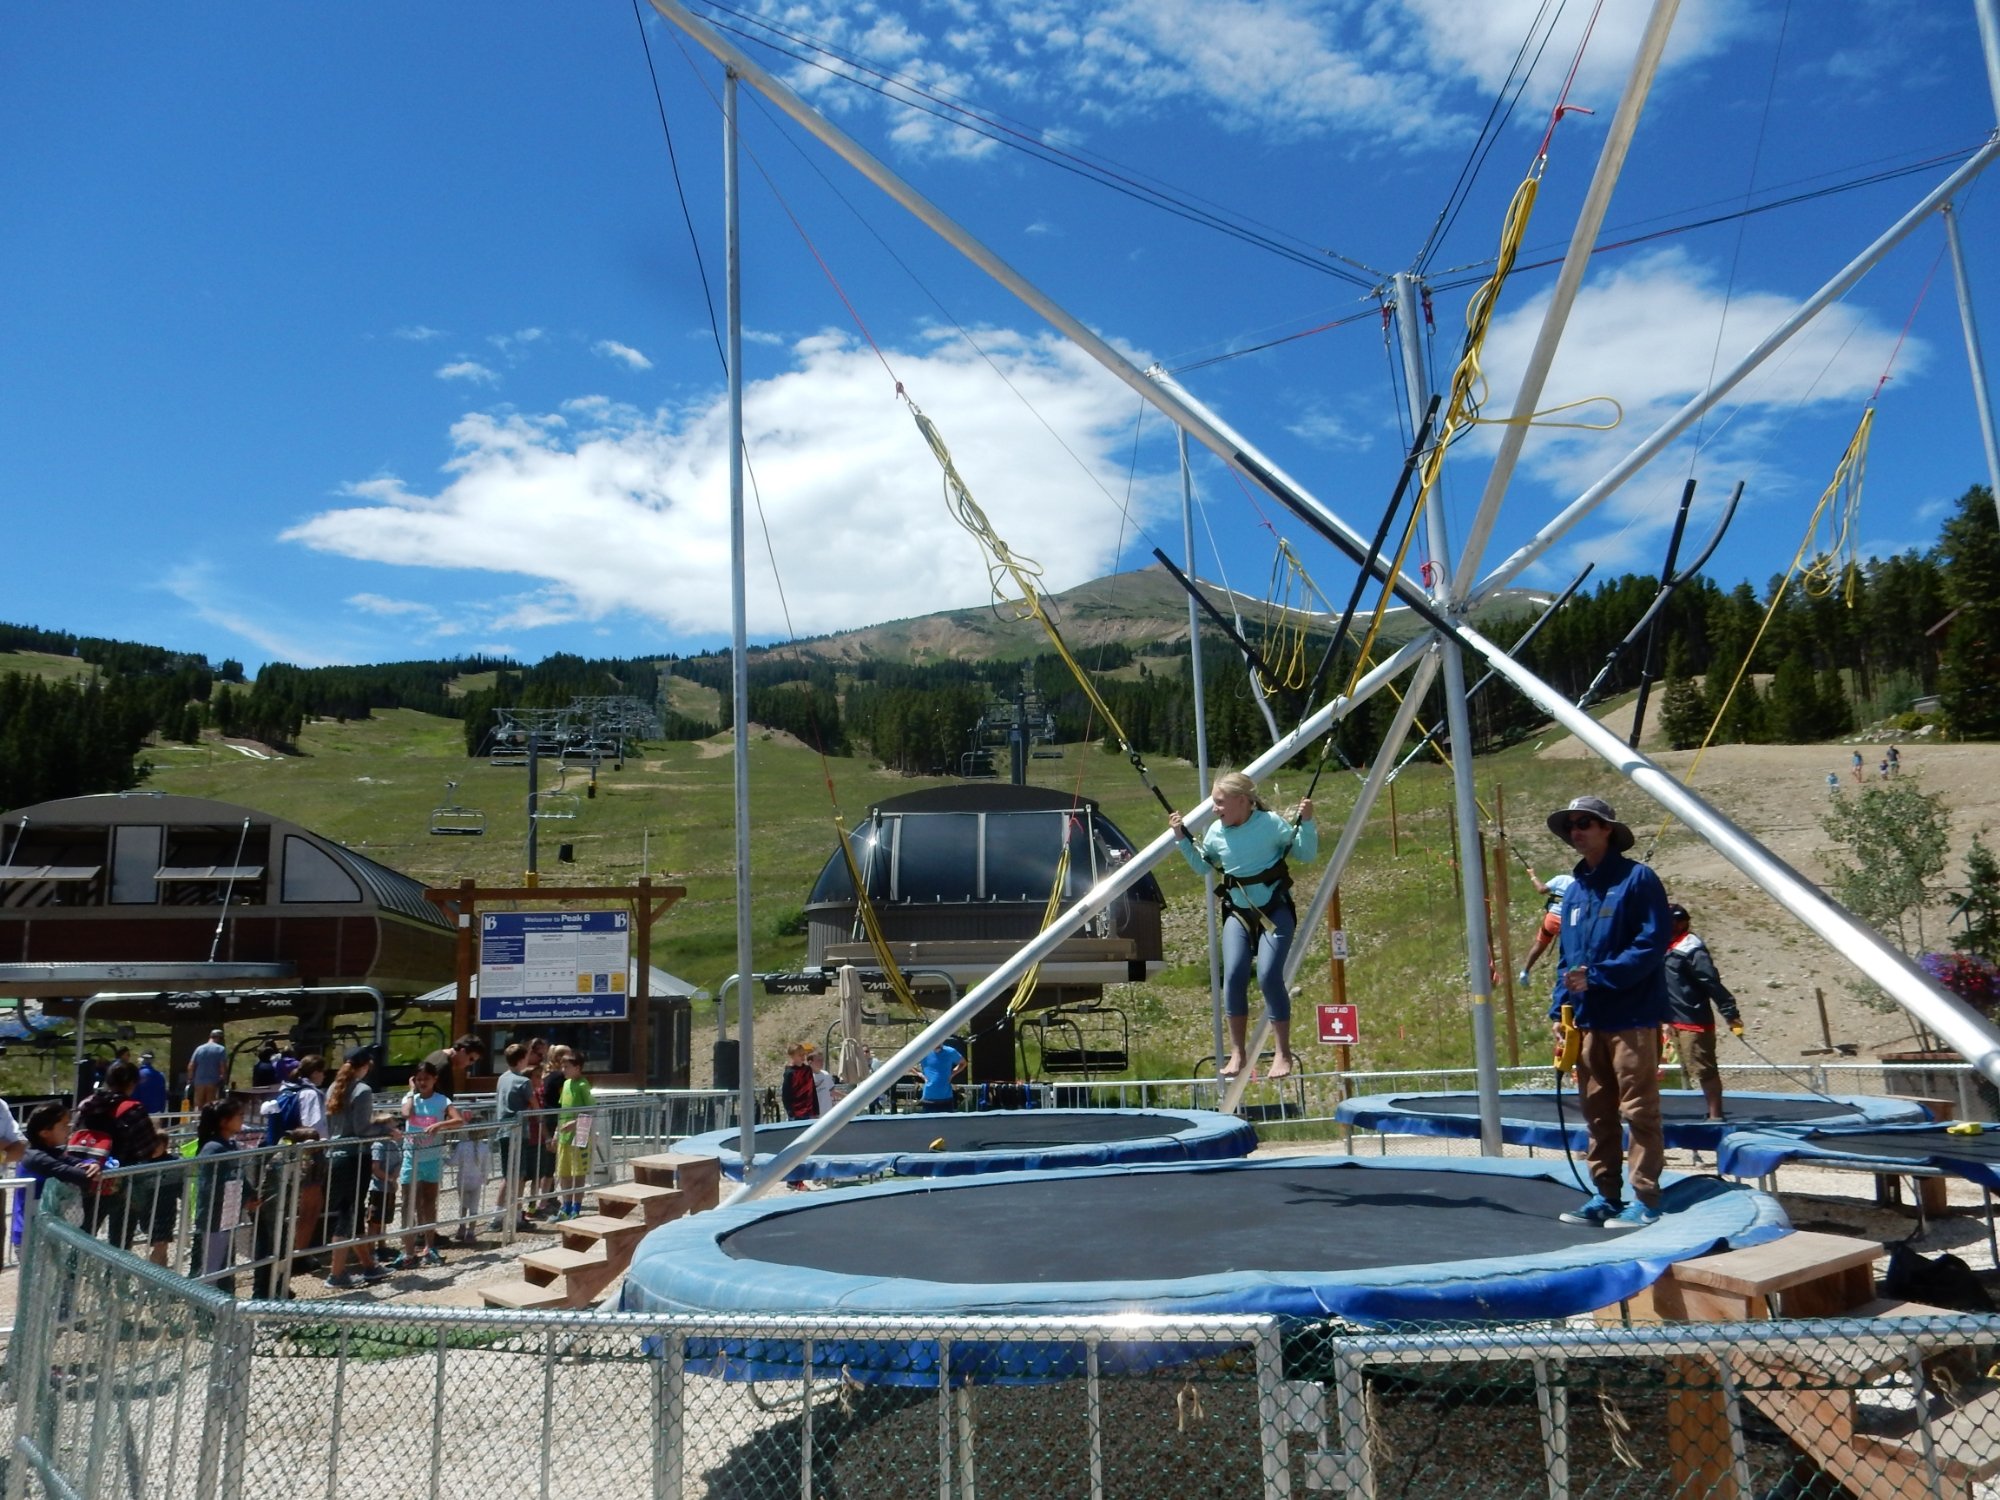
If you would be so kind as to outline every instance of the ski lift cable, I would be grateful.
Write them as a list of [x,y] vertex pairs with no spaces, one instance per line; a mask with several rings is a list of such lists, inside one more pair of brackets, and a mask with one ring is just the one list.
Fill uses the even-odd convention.
[[[1487,158],[1501,136],[1567,6],[1567,0],[1543,0],[1529,26],[1466,157],[1428,235],[1412,260],[1413,268],[1419,275],[1454,222]],[[1525,71],[1521,65],[1553,2],[1557,13],[1550,21]]]
[[[1753,148],[1743,200],[1746,208],[1756,186],[1756,180],[1766,142],[1779,68],[1789,27],[1792,0],[1786,0],[1775,46],[1756,138]],[[1719,364],[1722,345],[1748,227],[1748,218],[1739,219],[1712,347],[1710,364],[1702,389],[1711,387]],[[1705,410],[1697,420],[1689,462],[1688,477],[1692,478],[1701,447],[1707,414]]]
[[[1177,187],[1102,155],[1051,144],[1051,131],[968,102],[872,64],[811,37],[787,31],[761,16],[717,4],[714,8],[747,23],[739,27],[710,18],[718,29],[820,71],[844,84],[861,87],[895,103],[920,112],[1202,226],[1211,228],[1308,268],[1331,274],[1366,290],[1387,274],[1361,261]],[[772,35],[783,38],[789,48],[771,40]]]

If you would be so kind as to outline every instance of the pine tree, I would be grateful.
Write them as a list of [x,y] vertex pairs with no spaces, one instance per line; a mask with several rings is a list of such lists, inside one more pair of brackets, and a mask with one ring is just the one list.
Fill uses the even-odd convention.
[[1959,913],[1963,918],[1965,931],[1953,935],[1950,941],[1953,949],[1992,962],[2000,962],[2000,862],[1976,835],[1964,859],[1964,876]]
[[1943,567],[1947,600],[1957,609],[1945,639],[1938,685],[1947,721],[1954,736],[1970,739],[2000,739],[2000,696],[1993,688],[2000,680],[2000,526],[1990,489],[1975,485],[1959,498],[1957,512],[1942,528],[1937,552]]
[[1686,650],[1676,638],[1667,649],[1659,723],[1661,731],[1671,749],[1682,750],[1698,746],[1707,731],[1709,716],[1701,691],[1695,684],[1687,669]]

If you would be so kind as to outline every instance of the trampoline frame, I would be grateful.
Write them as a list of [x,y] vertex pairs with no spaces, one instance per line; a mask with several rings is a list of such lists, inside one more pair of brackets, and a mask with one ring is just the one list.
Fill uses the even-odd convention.
[[[1229,1160],[1248,1156],[1259,1144],[1254,1125],[1239,1117],[1211,1111],[1159,1108],[1115,1109],[980,1111],[980,1115],[1031,1120],[1053,1116],[1128,1117],[1146,1115],[1193,1119],[1194,1128],[1179,1134],[1165,1133],[1114,1140],[988,1151],[881,1151],[820,1154],[806,1158],[787,1171],[786,1181],[843,1181],[876,1176],[921,1177],[965,1176],[1015,1171]],[[724,1176],[740,1181],[744,1174],[738,1126],[687,1139],[677,1149],[719,1158]],[[842,1129],[867,1131],[871,1120],[904,1119],[911,1117],[862,1115]],[[770,1122],[774,1129],[789,1129],[812,1121]],[[759,1151],[756,1160],[761,1164],[776,1154]]]

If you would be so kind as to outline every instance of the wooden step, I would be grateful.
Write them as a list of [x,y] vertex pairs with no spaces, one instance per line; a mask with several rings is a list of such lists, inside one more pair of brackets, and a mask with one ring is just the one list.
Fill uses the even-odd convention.
[[584,1307],[590,1305],[617,1276],[622,1268],[614,1265],[606,1245],[600,1241],[586,1250],[553,1247],[523,1256],[520,1262],[525,1280],[531,1284],[553,1287],[563,1291],[565,1307]]
[[600,1243],[619,1272],[625,1268],[648,1228],[643,1220],[611,1217],[599,1214],[586,1214],[577,1218],[556,1222],[563,1244],[572,1250],[586,1251]]
[[719,1158],[685,1153],[667,1152],[633,1158],[629,1164],[635,1180],[643,1185],[679,1188],[687,1197],[687,1213],[714,1207],[719,1202],[721,1175]]
[[[1966,1483],[1981,1481],[2000,1472],[2000,1388],[1982,1393],[1946,1415],[1932,1417],[1930,1427],[1937,1463],[1947,1478]],[[1856,1448],[1863,1453],[1895,1458],[1921,1468],[1923,1461],[1923,1436],[1914,1431],[1896,1438],[1863,1433],[1856,1438]]]
[[[1861,1387],[1892,1371],[1905,1368],[1913,1345],[1910,1341],[1899,1339],[1878,1346],[1824,1351],[1804,1340],[1791,1341],[1778,1353],[1740,1356],[1744,1378],[1756,1380],[1755,1370],[1766,1369],[1765,1382],[1790,1387]],[[1860,1319],[1949,1318],[1959,1316],[1945,1309],[1920,1303],[1889,1298],[1875,1298],[1852,1309],[1842,1316]],[[1914,1346],[1920,1350],[1926,1345],[1919,1339]]]
[[504,1281],[480,1285],[477,1290],[487,1306],[512,1310],[553,1310],[568,1306],[564,1289],[556,1285],[538,1285],[523,1281]]
[[608,1217],[640,1219],[651,1229],[687,1213],[687,1195],[680,1189],[634,1182],[612,1185],[597,1189],[594,1195],[599,1213]]
[[1811,1232],[1795,1232],[1764,1244],[1672,1264],[1651,1290],[1653,1306],[1668,1320],[1729,1321],[1781,1315],[1794,1318],[1843,1316],[1874,1298],[1872,1264],[1883,1252],[1879,1242]]

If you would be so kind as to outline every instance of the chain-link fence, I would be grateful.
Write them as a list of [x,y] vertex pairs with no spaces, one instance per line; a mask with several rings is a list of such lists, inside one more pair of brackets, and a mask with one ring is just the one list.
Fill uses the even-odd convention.
[[154,1267],[43,1214],[32,1228],[18,1333],[8,1349],[15,1440],[5,1497],[153,1500],[390,1494],[443,1500],[938,1496],[941,1500],[1345,1494],[1358,1500],[1632,1496],[1725,1500],[1984,1500],[2000,1467],[2000,1319],[1967,1317],[1388,1329],[1238,1316],[1124,1314],[1072,1319],[708,1319],[243,1302]]

